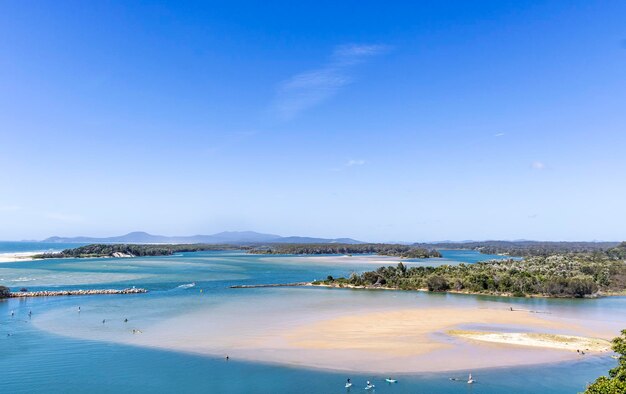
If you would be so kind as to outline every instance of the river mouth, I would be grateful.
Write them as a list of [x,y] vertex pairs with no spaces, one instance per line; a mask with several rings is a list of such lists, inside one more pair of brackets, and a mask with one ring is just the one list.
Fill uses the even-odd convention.
[[[460,381],[449,381],[449,377],[467,378],[468,371],[474,372],[481,392],[492,394],[507,392],[549,392],[562,394],[584,390],[585,385],[614,366],[615,361],[607,355],[579,355],[571,351],[507,346],[495,343],[477,343],[448,335],[450,329],[524,333],[529,332],[612,338],[626,325],[626,296],[586,300],[521,298],[400,291],[376,291],[311,287],[230,289],[234,285],[298,282],[365,271],[381,263],[378,256],[314,256],[256,256],[237,253],[210,252],[151,258],[119,259],[72,259],[22,262],[2,264],[2,278],[29,278],[28,290],[48,290],[48,283],[57,283],[56,289],[148,288],[147,294],[25,298],[0,301],[0,338],[8,353],[1,361],[10,392],[83,392],[85,382],[97,382],[96,392],[159,392],[197,392],[198,387],[217,387],[216,392],[248,393],[256,386],[278,393],[343,391],[346,377],[352,377],[357,390],[368,380],[376,381],[376,392],[424,392],[457,393],[467,386]],[[526,320],[509,309],[541,311]],[[386,387],[385,377],[400,377],[398,385]],[[314,391],[309,390],[311,381],[317,382]],[[20,281],[12,283],[11,288],[22,286]],[[432,326],[420,326],[422,319]]]

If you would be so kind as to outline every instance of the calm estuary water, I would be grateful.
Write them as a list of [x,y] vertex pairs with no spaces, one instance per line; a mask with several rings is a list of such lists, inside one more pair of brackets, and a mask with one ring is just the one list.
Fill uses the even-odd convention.
[[[13,288],[26,287],[30,290],[53,289],[145,287],[149,294],[122,296],[62,297],[0,301],[0,390],[9,393],[107,393],[111,392],[136,393],[347,393],[343,386],[347,373],[242,361],[127,345],[108,340],[127,328],[122,319],[128,318],[131,325],[142,328],[160,320],[195,311],[224,309],[236,313],[238,306],[249,306],[288,308],[285,299],[317,299],[321,310],[325,305],[339,302],[344,305],[370,303],[378,309],[399,302],[425,302],[435,305],[479,305],[496,303],[549,311],[574,318],[582,315],[595,320],[603,327],[626,326],[626,297],[588,300],[507,299],[489,297],[387,291],[381,292],[286,288],[272,289],[229,289],[234,284],[274,283],[305,281],[372,269],[378,266],[355,261],[341,265],[286,256],[257,256],[231,252],[198,252],[165,257],[122,259],[72,259],[0,263],[0,284]],[[351,393],[364,392],[365,380],[373,380],[376,393],[572,393],[584,390],[586,384],[607,371],[616,362],[607,356],[537,366],[472,370],[478,382],[473,386],[448,380],[456,373],[420,373],[397,376],[399,383],[392,385],[384,383],[384,375],[349,373],[354,383]],[[443,251],[446,263],[475,261],[493,257],[465,251]],[[2,253],[38,250],[26,245],[12,246],[0,243]],[[417,260],[410,264],[432,264],[433,261]],[[98,324],[102,319],[107,319],[107,325]]]

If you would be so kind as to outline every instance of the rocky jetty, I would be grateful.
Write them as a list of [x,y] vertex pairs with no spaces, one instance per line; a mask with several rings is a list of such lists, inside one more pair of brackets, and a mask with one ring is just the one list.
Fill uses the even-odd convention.
[[9,296],[13,298],[26,297],[39,297],[62,296],[70,296],[93,295],[127,294],[134,294],[147,293],[148,291],[142,288],[127,288],[125,289],[98,289],[76,290],[65,290],[53,291],[49,290],[37,291],[15,292],[11,292]]
[[233,285],[229,287],[232,288],[255,288],[276,287],[285,287],[302,286],[306,286],[311,284],[308,282],[298,282],[296,283],[272,284],[264,284],[242,285]]

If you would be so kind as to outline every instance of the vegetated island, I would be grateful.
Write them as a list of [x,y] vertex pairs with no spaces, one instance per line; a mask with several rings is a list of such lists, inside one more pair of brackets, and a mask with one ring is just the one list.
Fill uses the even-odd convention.
[[333,254],[376,254],[388,256],[396,256],[402,258],[419,258],[442,257],[436,249],[429,250],[408,245],[392,244],[286,244],[252,245],[212,244],[92,244],[52,253],[42,253],[31,257],[41,259],[60,258],[120,257],[159,256],[165,256],[183,252],[238,250],[254,254],[283,254],[306,255]]
[[152,256],[166,256],[184,252],[211,251],[240,250],[244,247],[232,245],[210,244],[91,244],[75,248],[67,249],[60,252],[52,252],[33,255],[32,258],[39,259],[62,258],[82,258],[105,257],[129,257]]
[[472,264],[444,265],[437,267],[408,267],[401,262],[396,266],[381,267],[374,271],[370,271],[360,274],[354,273],[348,278],[334,278],[330,276],[324,281],[311,282],[314,285],[335,287],[376,288],[481,294],[508,296],[536,296],[574,298],[607,295],[626,295],[626,241],[616,247],[603,252],[559,254],[547,256],[536,256],[526,257],[522,260],[509,260],[491,261]]
[[410,245],[377,243],[357,244],[334,244],[278,244],[266,246],[257,246],[249,249],[249,253],[256,254],[268,254],[275,255],[280,254],[301,255],[340,254],[344,255],[359,254],[376,254],[386,256],[393,256],[403,258],[437,258],[441,257],[441,253],[434,248],[428,249]]
[[495,254],[521,257],[528,256],[547,256],[555,254],[574,253],[585,253],[602,252],[618,246],[619,242],[559,242],[537,241],[500,241],[495,240],[491,241],[461,242],[423,243],[416,243],[412,245],[421,248],[432,249],[430,248],[443,249],[474,250],[484,254]]

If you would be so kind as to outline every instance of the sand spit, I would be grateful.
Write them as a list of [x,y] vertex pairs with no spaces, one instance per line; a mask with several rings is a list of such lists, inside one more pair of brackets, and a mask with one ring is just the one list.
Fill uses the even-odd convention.
[[17,252],[15,253],[0,253],[0,263],[7,263],[21,261],[29,261],[34,260],[32,257],[42,252]]
[[611,344],[609,341],[602,339],[577,336],[540,333],[515,333],[491,332],[460,330],[450,330],[446,333],[450,335],[471,340],[495,343],[516,346],[523,346],[538,347],[565,350],[577,352],[595,352],[599,353],[611,351]]

